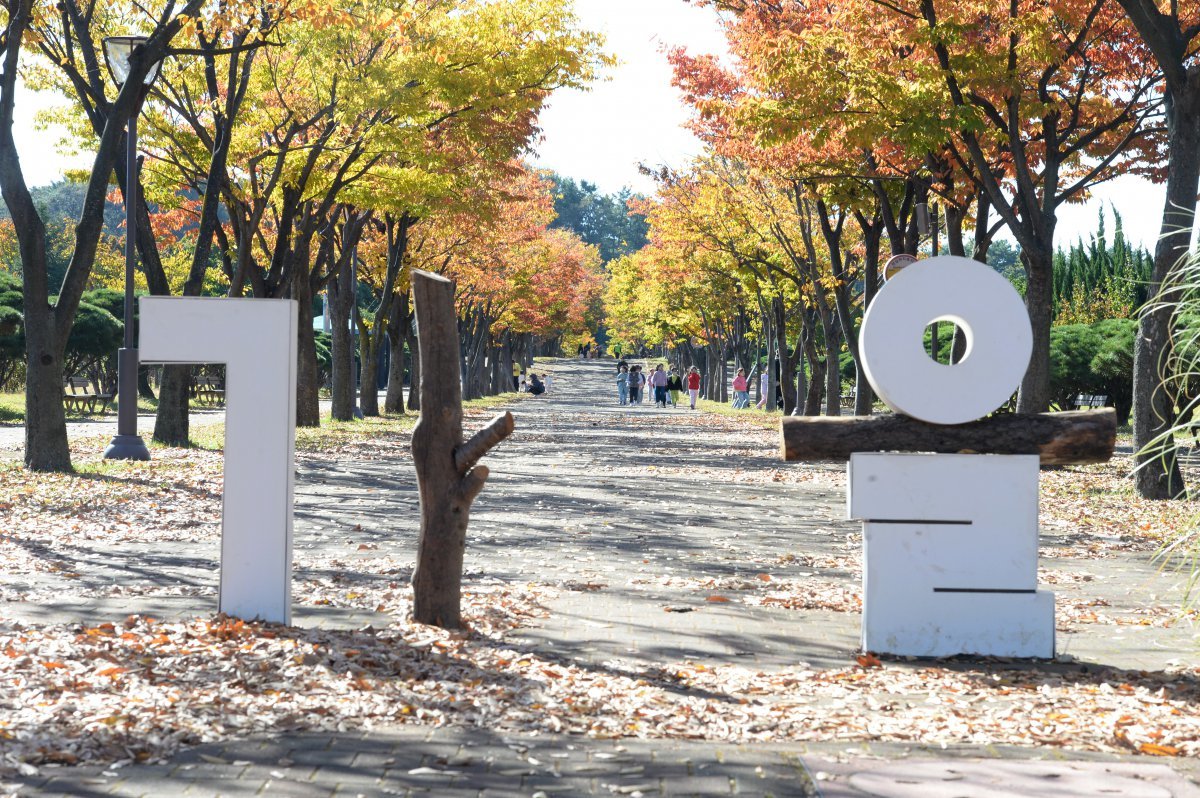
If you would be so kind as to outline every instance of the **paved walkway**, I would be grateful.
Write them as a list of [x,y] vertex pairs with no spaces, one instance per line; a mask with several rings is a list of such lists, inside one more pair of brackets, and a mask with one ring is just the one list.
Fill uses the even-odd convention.
[[[849,666],[858,647],[857,613],[785,609],[708,601],[710,596],[751,589],[765,574],[781,582],[816,577],[844,590],[855,586],[856,525],[845,521],[841,466],[805,466],[805,480],[772,478],[795,473],[779,462],[771,437],[683,409],[616,408],[611,362],[562,361],[555,365],[555,392],[517,405],[517,433],[487,460],[494,474],[473,512],[466,565],[468,581],[497,579],[555,584],[561,588],[545,622],[514,635],[514,640],[580,663],[735,662],[766,670],[807,663],[815,668]],[[1187,777],[1192,764],[1099,756],[999,747],[925,750],[916,745],[740,745],[685,741],[597,740],[560,736],[515,739],[479,730],[409,728],[339,735],[295,735],[282,739],[254,739],[193,749],[167,765],[119,768],[48,768],[24,780],[20,795],[224,796],[485,795],[739,795],[958,798],[992,796],[1200,796]],[[408,573],[359,573],[354,561],[380,548],[415,549],[417,497],[411,467],[400,452],[390,461],[300,459],[297,482],[296,558],[336,551],[347,582],[407,579]],[[118,556],[81,547],[73,555],[95,565],[70,583],[40,572],[24,588],[45,595],[122,583],[158,587],[153,597],[58,599],[0,606],[5,616],[45,622],[144,612],[159,618],[211,613],[216,566],[213,542],[188,538],[150,545],[126,540]],[[1169,628],[1094,624],[1059,638],[1059,653],[1086,663],[1141,670],[1194,661],[1198,633],[1185,623]],[[1112,614],[1137,611],[1147,595],[1176,596],[1178,578],[1158,573],[1140,554],[1100,560],[1048,557],[1042,566],[1074,576],[1052,587],[1067,601],[1104,597]],[[318,607],[297,607],[297,624],[353,626],[387,619]],[[1070,533],[1044,529],[1044,545],[1065,554],[1079,541]],[[297,565],[297,580],[323,576],[315,565]]]

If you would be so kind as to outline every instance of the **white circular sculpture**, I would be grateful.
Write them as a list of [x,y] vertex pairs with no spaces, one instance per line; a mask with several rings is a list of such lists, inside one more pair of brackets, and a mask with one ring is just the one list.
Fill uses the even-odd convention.
[[[880,290],[862,320],[860,342],[863,370],[874,391],[892,410],[930,423],[961,424],[981,418],[1005,403],[1019,384],[1027,368],[1032,348],[1032,335],[1028,315],[1020,296],[1008,281],[986,265],[964,257],[942,256],[912,263]],[[932,322],[950,321],[964,331],[967,343],[964,359],[955,365],[940,364],[931,359],[924,349],[924,332]]]

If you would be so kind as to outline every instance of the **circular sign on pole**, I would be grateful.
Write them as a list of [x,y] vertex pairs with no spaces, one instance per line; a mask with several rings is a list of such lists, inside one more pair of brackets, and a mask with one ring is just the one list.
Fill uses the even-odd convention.
[[885,264],[883,270],[884,281],[889,280],[906,267],[917,261],[915,256],[908,254],[899,254],[891,257]]

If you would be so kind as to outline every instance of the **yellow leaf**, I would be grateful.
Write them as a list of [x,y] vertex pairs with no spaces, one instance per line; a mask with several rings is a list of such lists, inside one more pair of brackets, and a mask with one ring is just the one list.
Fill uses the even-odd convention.
[[1181,750],[1174,746],[1151,743],[1144,743],[1140,745],[1138,750],[1142,753],[1154,756],[1177,756],[1181,754]]

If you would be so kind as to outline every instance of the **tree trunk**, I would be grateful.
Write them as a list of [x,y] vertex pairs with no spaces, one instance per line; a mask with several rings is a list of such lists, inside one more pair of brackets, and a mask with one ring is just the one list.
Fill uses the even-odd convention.
[[421,407],[419,386],[421,378],[421,367],[419,354],[416,343],[416,336],[410,334],[406,338],[410,343],[409,393],[407,403],[407,407],[409,411],[419,412]]
[[1174,403],[1164,380],[1170,343],[1173,306],[1179,299],[1170,286],[1172,273],[1187,252],[1195,217],[1197,190],[1200,183],[1200,70],[1193,69],[1187,73],[1186,86],[1180,86],[1167,103],[1169,154],[1166,199],[1149,289],[1152,304],[1140,312],[1138,333],[1135,339],[1132,412],[1135,455],[1137,466],[1134,477],[1137,491],[1143,498],[1158,499],[1176,498],[1184,494],[1186,486],[1180,470],[1173,437],[1165,434],[1175,421]]
[[328,286],[330,315],[332,323],[331,339],[332,375],[332,419],[338,421],[349,421],[354,419],[355,395],[355,350],[350,322],[354,299],[352,269],[348,258],[341,258],[337,270],[330,280]]
[[841,386],[840,363],[840,337],[836,332],[836,328],[831,318],[825,325],[826,349],[826,416],[841,416],[840,395]]
[[453,282],[432,273],[413,270],[412,289],[418,324],[419,356],[422,361],[420,391],[424,409],[414,429],[411,443],[418,483],[421,519],[416,564],[413,576],[414,603],[413,616],[417,622],[453,629],[461,627],[461,579],[470,506],[483,488],[489,472],[486,466],[476,466],[479,459],[514,430],[512,413],[504,413],[464,444],[462,437],[462,404],[459,369],[460,355]]
[[[388,414],[405,415],[404,404],[403,387],[405,371],[406,340],[407,336],[398,323],[390,326],[387,332],[389,341],[390,352],[387,385],[383,411]],[[397,316],[399,322],[407,321]]]
[[884,415],[867,418],[784,418],[782,426],[783,458],[790,461],[847,460],[852,453],[883,451],[998,454],[1039,454],[1042,465],[1073,465],[1105,462],[1112,457],[1116,440],[1116,414],[1111,408],[1092,411],[1073,411],[1032,415],[1003,414],[966,424],[954,425],[931,424],[902,415]]
[[151,369],[147,366],[141,365],[138,370],[138,393],[140,397],[153,401],[158,398],[154,393],[150,383],[149,374]]
[[372,341],[377,339],[372,335],[359,335],[363,343],[360,356],[361,364],[359,406],[364,417],[376,417],[380,415],[378,400],[378,387],[377,389],[379,352],[377,346],[372,345]]
[[[788,345],[786,325],[786,315],[782,298],[776,296],[775,319],[776,346],[778,350],[780,369],[778,377],[783,401],[782,413],[790,415],[796,406],[797,396],[795,389],[795,382],[793,378],[796,367],[796,359]],[[776,408],[775,395],[768,397],[767,409],[773,410]],[[773,380],[776,375],[772,374]]]
[[25,406],[26,410],[25,429],[25,464],[33,471],[61,471],[68,472],[72,470],[62,397],[64,378],[62,350],[53,340],[53,334],[45,328],[50,326],[48,318],[45,324],[30,325],[30,314],[26,314],[26,346],[27,350]]
[[298,322],[297,359],[296,426],[314,428],[320,426],[319,390],[320,386],[319,366],[317,360],[312,310],[314,294],[313,277],[306,265],[298,264],[298,271],[293,286],[293,296],[297,301],[299,317]]
[[190,423],[189,404],[191,380],[191,365],[164,365],[159,394],[159,405],[155,420],[153,440],[171,446],[187,447],[190,443]]
[[1050,333],[1053,309],[1053,251],[1022,249],[1022,257],[1025,262],[1028,280],[1025,301],[1032,329],[1033,345],[1029,366],[1019,389],[1017,407],[1017,413],[1033,414],[1045,412],[1049,408],[1050,360]]

